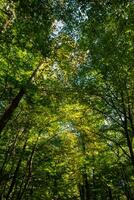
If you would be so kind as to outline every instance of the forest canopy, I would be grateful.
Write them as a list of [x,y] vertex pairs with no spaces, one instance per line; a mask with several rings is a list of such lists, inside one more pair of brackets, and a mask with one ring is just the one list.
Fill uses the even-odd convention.
[[128,0],[58,0],[0,0],[0,7],[0,200],[7,200],[128,200],[134,200],[134,95],[134,0]]

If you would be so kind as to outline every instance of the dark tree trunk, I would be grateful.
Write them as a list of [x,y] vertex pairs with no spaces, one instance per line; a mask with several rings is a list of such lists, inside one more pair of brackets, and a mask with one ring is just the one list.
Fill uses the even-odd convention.
[[13,100],[2,116],[0,120],[0,133],[1,133],[10,119],[15,109],[17,108],[20,101],[24,95],[25,94],[25,90],[22,88],[17,95]]
[[28,171],[28,174],[23,187],[23,183],[25,178],[25,176],[20,187],[20,190],[17,196],[17,200],[21,200],[23,198],[24,194],[26,191],[29,184],[30,180],[32,177],[32,159],[33,159],[36,148],[38,141],[38,137],[37,140],[34,145],[30,156],[27,162],[27,167],[26,167]]
[[123,92],[122,94],[121,92],[122,103],[124,119],[122,123],[124,124],[122,124],[123,126],[125,135],[127,143],[127,144],[129,151],[132,164],[134,167],[134,152],[132,146],[132,140],[130,139],[130,135],[128,129],[128,120],[130,120],[130,123],[133,131],[133,126],[131,118],[130,109],[129,107],[128,111],[127,113],[127,108],[124,102]]
[[11,118],[14,111],[15,111],[19,104],[22,98],[25,94],[25,87],[26,89],[29,85],[29,84],[35,76],[40,67],[41,65],[42,67],[43,61],[41,61],[36,69],[35,69],[27,82],[27,84],[22,88],[21,88],[19,92],[16,96],[12,101],[10,105],[7,108],[1,117],[0,122],[0,135],[1,133],[7,124],[8,122]]
[[125,195],[127,199],[128,200],[133,200],[134,199],[129,183],[129,178],[126,173],[125,168],[122,164],[121,173],[124,183],[123,188]]
[[[83,166],[82,178],[83,180],[81,185],[80,186],[80,196],[81,200],[90,200],[91,198],[90,186],[87,174],[87,167],[85,163]],[[84,157],[86,158],[86,146],[85,135],[83,134],[82,133],[80,138],[81,142],[81,149]]]
[[18,174],[19,168],[20,168],[23,156],[27,143],[27,140],[26,140],[23,146],[22,152],[20,156],[19,160],[14,173],[11,184],[10,185],[9,190],[7,194],[6,199],[7,200],[10,198],[10,194],[11,194],[16,183],[16,179]]
[[90,189],[88,181],[86,176],[84,174],[83,179],[83,183],[79,185],[80,200],[90,200],[91,198]]
[[112,193],[112,191],[110,187],[108,187],[108,192],[109,200],[113,200]]

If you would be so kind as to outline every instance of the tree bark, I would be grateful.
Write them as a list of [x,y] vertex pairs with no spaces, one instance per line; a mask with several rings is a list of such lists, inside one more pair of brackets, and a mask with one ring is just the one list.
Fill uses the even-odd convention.
[[[87,173],[87,167],[85,163],[83,165],[82,179],[83,179],[81,186],[80,184],[80,194],[81,200],[90,200],[91,198],[90,186]],[[86,146],[85,135],[83,134],[80,135],[81,145],[81,149],[84,157],[86,158]]]
[[[26,191],[29,184],[30,180],[32,177],[32,161],[34,156],[34,152],[35,153],[38,142],[39,137],[38,137],[34,145],[30,156],[27,162],[27,167],[26,167],[28,170],[28,174],[26,180],[24,184],[24,187],[23,184],[24,179],[22,182],[21,186],[20,187],[20,191],[17,196],[17,200],[21,200],[22,199],[25,192]],[[23,185],[23,189],[22,187]]]
[[14,187],[16,183],[16,179],[18,174],[19,169],[21,165],[23,155],[27,144],[27,140],[26,140],[23,146],[23,149],[20,157],[17,165],[13,176],[11,184],[9,188],[9,190],[7,194],[6,199],[7,200],[10,198],[10,194],[11,194]]
[[25,95],[26,89],[29,85],[29,84],[35,76],[41,66],[42,66],[43,62],[44,61],[41,61],[30,77],[25,86],[22,88],[20,90],[16,96],[12,101],[10,105],[7,108],[1,117],[0,122],[0,135],[1,133],[11,118],[14,111],[15,111],[19,104],[23,96]]
[[108,187],[108,192],[109,200],[113,200],[112,193],[112,191],[110,187]]
[[127,116],[130,116],[129,110],[127,113],[127,109],[124,101],[123,93],[121,93],[122,103],[124,119],[122,123],[123,123],[123,126],[126,139],[128,148],[129,149],[130,157],[133,167],[134,165],[134,152],[132,146],[132,141],[131,141],[128,129],[128,121],[129,117]]

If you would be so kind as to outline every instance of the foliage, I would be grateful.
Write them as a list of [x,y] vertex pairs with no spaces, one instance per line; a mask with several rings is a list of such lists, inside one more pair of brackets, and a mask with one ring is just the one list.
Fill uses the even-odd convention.
[[134,102],[133,95],[134,91],[133,48],[134,35],[133,22],[134,1],[104,1],[58,0],[54,1],[34,0],[1,0],[0,5],[0,115],[0,200],[6,200],[38,199],[43,200],[99,200],[109,199],[134,200],[134,152],[133,145],[134,123],[133,119],[134,111]]

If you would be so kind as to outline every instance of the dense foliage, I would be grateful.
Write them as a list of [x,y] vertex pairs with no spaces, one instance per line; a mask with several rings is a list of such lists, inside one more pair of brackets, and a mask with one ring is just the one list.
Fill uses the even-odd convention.
[[0,7],[0,127],[0,200],[7,200],[120,200],[134,200],[134,149],[133,145],[134,127],[134,56],[134,2],[130,0],[104,0],[54,0],[0,0]]

